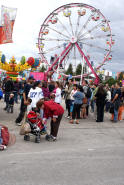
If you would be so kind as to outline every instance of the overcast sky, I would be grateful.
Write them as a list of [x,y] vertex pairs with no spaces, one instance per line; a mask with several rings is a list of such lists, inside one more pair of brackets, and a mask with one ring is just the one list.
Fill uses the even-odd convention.
[[62,5],[70,3],[75,3],[79,2],[88,4],[93,6],[101,11],[106,18],[107,19],[111,21],[110,25],[112,30],[112,33],[115,34],[115,45],[113,48],[113,54],[112,52],[113,57],[112,61],[108,63],[104,68],[109,69],[116,72],[124,70],[124,32],[124,0],[84,0],[86,1],[80,0],[27,0],[0,0],[0,5],[5,5],[5,6],[17,8],[17,15],[14,27],[13,38],[13,43],[11,44],[0,45],[0,51],[1,51],[9,58],[14,55],[18,61],[23,55],[27,57],[33,56],[34,57],[39,57],[38,52],[39,52],[37,48],[36,47],[37,40],[40,28],[41,25],[47,16],[55,9]]

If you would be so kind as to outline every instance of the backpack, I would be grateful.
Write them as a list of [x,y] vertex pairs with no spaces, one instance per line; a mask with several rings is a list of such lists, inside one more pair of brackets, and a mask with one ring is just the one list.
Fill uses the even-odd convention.
[[3,92],[1,88],[0,89],[0,97],[3,98]]
[[9,139],[10,135],[7,127],[2,125],[0,125],[0,145],[6,145],[6,147],[9,143]]
[[90,88],[91,87],[88,87],[86,95],[87,98],[91,98],[92,92]]

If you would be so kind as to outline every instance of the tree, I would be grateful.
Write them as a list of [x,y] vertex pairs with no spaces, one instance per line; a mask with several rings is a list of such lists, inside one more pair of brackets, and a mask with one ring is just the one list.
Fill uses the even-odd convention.
[[121,72],[119,75],[118,80],[119,82],[123,80],[124,80],[124,72]]
[[69,66],[66,72],[66,74],[69,74],[73,75],[73,69],[72,64],[69,64]]
[[110,87],[116,83],[118,81],[116,80],[115,79],[111,77],[110,79],[105,82],[105,84],[109,84]]
[[45,72],[46,70],[46,69],[43,64],[42,66],[39,70],[39,72]]
[[82,66],[81,63],[77,65],[76,71],[76,75],[81,75],[82,70]]
[[99,75],[100,81],[103,81],[103,74],[99,74],[98,77]]

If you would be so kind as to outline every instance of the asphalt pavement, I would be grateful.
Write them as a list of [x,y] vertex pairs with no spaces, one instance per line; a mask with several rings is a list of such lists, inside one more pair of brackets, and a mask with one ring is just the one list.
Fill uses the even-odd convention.
[[[69,120],[63,116],[58,135],[58,140],[55,142],[50,142],[46,141],[44,136],[41,136],[41,143],[37,144],[34,142],[34,138],[32,135],[31,141],[27,142],[23,141],[23,136],[20,136],[19,133],[20,127],[15,125],[15,119],[19,112],[19,104],[15,104],[14,110],[13,114],[7,113],[3,110],[4,106],[3,99],[0,103],[0,123],[5,125],[9,127],[10,132],[16,134],[16,143],[12,146],[6,150],[0,152],[0,185],[124,185],[124,119],[122,122],[114,123],[110,122],[110,114],[105,112],[105,121],[102,123],[96,123],[94,117],[93,113],[90,113],[89,118],[85,120],[80,120],[80,125],[74,124],[69,124]],[[48,125],[48,132],[49,130],[49,123]],[[66,110],[65,113],[66,116]]]

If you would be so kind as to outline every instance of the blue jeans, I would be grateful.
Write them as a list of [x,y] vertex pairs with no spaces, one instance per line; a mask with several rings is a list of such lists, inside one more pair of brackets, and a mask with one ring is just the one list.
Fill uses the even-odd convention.
[[110,108],[110,104],[112,104],[110,102],[106,102],[106,112],[108,112]]
[[15,91],[13,92],[14,96],[14,100],[17,104],[18,102],[18,92]]
[[118,121],[118,110],[114,109],[114,121]]

